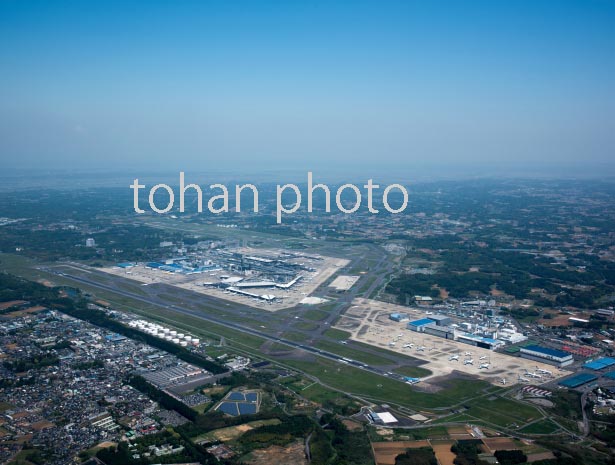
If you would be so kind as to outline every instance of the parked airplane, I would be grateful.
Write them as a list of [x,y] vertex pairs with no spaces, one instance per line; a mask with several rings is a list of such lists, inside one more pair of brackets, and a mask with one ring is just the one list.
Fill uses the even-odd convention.
[[390,346],[392,347],[396,345],[397,344],[393,341],[391,342],[389,342],[389,346]]
[[474,364],[474,360],[472,359],[467,359],[465,360],[464,361],[464,365],[472,365]]
[[540,379],[543,377],[540,375],[532,372],[526,371],[525,375],[532,378]]
[[537,367],[536,371],[540,373],[548,375],[552,375],[552,372],[548,370],[539,368]]
[[484,363],[479,366],[479,369],[489,369],[489,363]]
[[452,355],[449,357],[449,361],[458,361],[459,359],[459,355]]
[[487,359],[487,356],[482,356],[478,359],[480,360],[484,360]]
[[420,346],[415,350],[420,351],[424,351],[426,347],[424,346]]
[[524,382],[529,382],[529,379],[526,378],[522,376],[519,376],[519,381]]
[[472,354],[472,352],[465,352],[466,357],[467,356],[471,356]]
[[405,348],[412,348],[414,345],[411,343],[407,343],[409,344],[406,344],[402,347]]
[[506,384],[506,378],[501,378],[500,383],[504,385]]

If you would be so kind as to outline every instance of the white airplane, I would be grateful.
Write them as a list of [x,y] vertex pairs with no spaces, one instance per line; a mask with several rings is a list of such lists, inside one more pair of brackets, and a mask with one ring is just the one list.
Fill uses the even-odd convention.
[[529,379],[526,378],[522,376],[519,376],[519,381],[524,382],[529,382]]
[[424,346],[420,346],[415,350],[420,351],[424,351],[426,347]]
[[479,366],[479,369],[489,369],[489,363],[484,363]]
[[504,385],[506,384],[506,378],[501,378],[500,383]]
[[452,355],[449,357],[449,361],[458,361],[459,359],[459,355]]
[[540,373],[548,375],[552,375],[552,372],[548,370],[539,368],[537,367],[536,371]]
[[391,342],[389,342],[389,346],[390,346],[392,347],[396,345],[397,344],[393,341]]
[[532,378],[541,379],[542,377],[541,375],[531,372],[526,372],[525,375]]
[[472,352],[465,352],[465,356],[471,356],[472,354]]
[[474,360],[472,359],[467,359],[465,360],[464,361],[464,365],[472,365],[474,364]]
[[409,344],[406,344],[402,347],[405,348],[412,348],[413,346],[413,344],[411,343],[407,343]]
[[480,360],[484,360],[487,359],[487,356],[482,356],[478,359]]

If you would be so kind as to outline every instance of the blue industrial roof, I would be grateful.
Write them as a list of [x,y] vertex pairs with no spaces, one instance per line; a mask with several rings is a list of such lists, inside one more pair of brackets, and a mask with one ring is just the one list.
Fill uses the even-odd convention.
[[610,371],[612,372],[608,372],[604,374],[604,376],[615,380],[615,371]]
[[544,347],[536,345],[531,345],[524,347],[524,349],[533,351],[538,352],[543,354],[561,358],[569,356],[570,354],[564,351]]
[[181,265],[173,264],[170,264],[166,265],[162,265],[158,268],[164,271],[176,272],[184,269],[183,268]]
[[434,321],[428,318],[423,318],[425,319],[421,319],[413,321],[408,323],[408,325],[419,326],[421,326],[434,323]]
[[127,262],[123,262],[125,263],[118,263],[117,266],[123,268],[127,268],[135,266],[135,264],[133,263]]
[[592,381],[596,380],[597,376],[587,373],[580,373],[570,378],[560,381],[558,384],[562,385],[569,388],[575,388]]
[[585,364],[583,368],[588,368],[594,370],[600,370],[615,365],[615,359],[607,357],[603,358],[601,358]]
[[150,262],[146,264],[147,267],[154,268],[159,268],[165,264],[158,262]]

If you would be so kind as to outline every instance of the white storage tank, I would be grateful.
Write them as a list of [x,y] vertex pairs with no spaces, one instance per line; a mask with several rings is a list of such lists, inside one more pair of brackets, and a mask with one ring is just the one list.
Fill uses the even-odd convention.
[[188,335],[184,337],[185,341],[191,342],[190,341],[192,340],[192,336]]
[[199,345],[200,341],[199,339],[195,338],[193,339],[192,339],[191,343],[196,346]]
[[183,339],[185,335],[182,333],[178,333],[177,336],[179,339]]
[[172,339],[172,337],[168,335],[164,336],[164,339],[168,341],[171,341]]
[[177,331],[173,330],[171,330],[169,334],[172,336],[177,336]]
[[170,331],[170,329],[168,328],[162,328],[162,332],[166,334],[168,334]]
[[180,341],[180,346],[185,347],[189,344],[185,341]]
[[179,342],[179,339],[177,338],[172,338],[172,342],[176,344],[180,343]]

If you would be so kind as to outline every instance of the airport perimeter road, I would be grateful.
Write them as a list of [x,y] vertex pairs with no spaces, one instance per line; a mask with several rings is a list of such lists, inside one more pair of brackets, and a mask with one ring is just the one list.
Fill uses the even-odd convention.
[[[293,348],[300,349],[313,354],[342,363],[351,364],[356,367],[375,374],[381,375],[385,375],[385,371],[354,360],[350,360],[328,351],[318,349],[312,346],[288,340],[281,337],[273,336],[265,332],[251,328],[219,318],[204,314],[201,311],[189,309],[184,307],[169,303],[156,296],[145,296],[141,295],[121,289],[116,286],[107,285],[94,280],[68,273],[55,271],[47,268],[46,271],[54,273],[65,278],[126,297],[141,302],[168,310],[200,319],[204,321],[214,323],[235,330],[239,332],[256,336],[274,342],[283,344]],[[399,375],[388,376],[402,381],[403,377]]]

